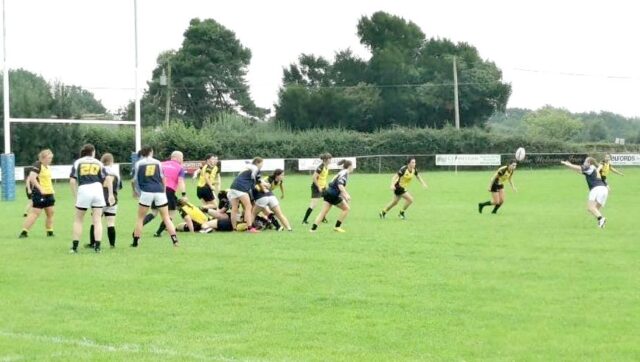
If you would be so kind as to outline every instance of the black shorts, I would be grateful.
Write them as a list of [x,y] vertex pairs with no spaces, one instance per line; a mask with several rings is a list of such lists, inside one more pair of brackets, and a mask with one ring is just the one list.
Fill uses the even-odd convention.
[[42,195],[38,193],[34,193],[32,196],[33,208],[40,209],[44,209],[49,207],[53,207],[55,204],[55,198],[53,194],[47,195]]
[[168,210],[173,211],[177,209],[177,203],[178,199],[177,199],[175,191],[167,188],[166,190],[166,194],[168,203]]
[[328,192],[325,192],[323,196],[324,201],[325,201],[332,205],[338,205],[343,202],[343,199],[339,196],[341,195],[336,195],[332,193]]
[[216,230],[219,231],[233,231],[233,227],[230,218],[226,218],[224,219],[218,219],[217,222],[217,226]]
[[214,200],[215,198],[212,189],[208,186],[204,186],[202,187],[197,187],[197,195],[198,199],[204,200],[206,202],[210,202]]
[[504,188],[504,186],[503,184],[493,183],[491,187],[491,192],[493,193],[498,192]]
[[27,199],[31,200],[30,199],[32,198],[32,194],[26,186],[25,188],[25,192]]
[[393,192],[395,196],[401,196],[407,192],[408,191],[404,188],[400,186],[396,186]]
[[311,198],[315,199],[316,198],[322,198],[323,196],[323,192],[317,187],[315,183],[312,183],[311,186]]

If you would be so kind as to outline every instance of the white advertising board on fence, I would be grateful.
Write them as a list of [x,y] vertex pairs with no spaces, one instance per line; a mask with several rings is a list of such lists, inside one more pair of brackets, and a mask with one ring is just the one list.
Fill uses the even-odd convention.
[[611,154],[611,164],[618,166],[640,166],[640,154]]
[[[70,175],[72,165],[53,165],[50,166],[52,178],[53,180],[64,179],[68,179]],[[30,166],[24,167],[15,167],[15,181],[21,181],[25,180],[25,168],[30,167]],[[112,169],[117,176],[120,177],[120,166],[121,165],[117,164],[112,165]],[[1,180],[1,170],[0,172],[0,182]]]
[[[251,164],[252,160],[221,160],[221,172],[240,172],[246,169],[247,165]],[[263,171],[273,171],[277,169],[284,169],[284,159],[264,159],[263,165],[261,169]]]
[[[298,159],[298,171],[312,171],[316,170],[321,163],[321,159],[317,158],[307,158],[303,159]],[[356,168],[356,157],[337,157],[332,159],[328,168],[334,170],[340,169],[343,167],[338,165],[338,161],[345,159],[351,161],[354,169]]]
[[501,164],[501,155],[497,154],[462,154],[458,155],[454,154],[446,154],[442,155],[436,155],[436,166],[496,166]]

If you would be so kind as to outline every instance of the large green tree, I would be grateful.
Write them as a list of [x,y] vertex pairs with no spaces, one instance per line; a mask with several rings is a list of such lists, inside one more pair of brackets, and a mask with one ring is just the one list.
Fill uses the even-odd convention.
[[[493,63],[482,59],[474,47],[465,43],[454,43],[445,39],[428,39],[416,24],[383,12],[378,12],[369,17],[362,17],[356,28],[362,44],[372,53],[368,61],[356,57],[349,50],[338,52],[333,62],[304,53],[296,64],[292,64],[284,70],[283,83],[276,108],[276,117],[296,128],[339,126],[366,131],[394,125],[410,125],[440,127],[452,122],[454,113],[453,80],[453,58],[457,60],[460,96],[460,109],[462,126],[469,126],[481,124],[496,111],[505,109],[511,90],[510,85],[503,82],[501,70]],[[308,97],[303,97],[301,92],[306,92]]]
[[[181,48],[174,52],[163,52],[158,58],[149,87],[142,99],[143,122],[148,125],[159,124],[164,117],[167,87],[160,85],[159,80],[163,70],[166,76],[169,65],[171,69],[171,108],[172,118],[181,118],[187,122],[199,127],[205,122],[226,113],[235,112],[262,119],[269,111],[257,107],[251,97],[246,79],[247,71],[251,58],[251,51],[242,45],[233,32],[212,19],[201,20],[195,17],[184,34],[184,38]],[[133,108],[130,104],[128,113],[132,113]]]

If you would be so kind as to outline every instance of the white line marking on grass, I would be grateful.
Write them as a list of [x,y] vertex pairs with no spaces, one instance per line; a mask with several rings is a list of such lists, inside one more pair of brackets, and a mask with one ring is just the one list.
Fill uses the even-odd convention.
[[[127,344],[117,345],[101,344],[95,341],[86,338],[78,339],[74,339],[58,336],[39,335],[27,333],[20,333],[0,331],[0,336],[17,339],[22,339],[32,341],[43,342],[53,344],[72,345],[91,348],[107,352],[147,353],[151,354],[189,359],[227,361],[237,361],[237,359],[220,356],[215,357],[194,353],[186,353],[170,349],[157,347],[152,345],[146,346],[135,344]],[[2,358],[0,361],[11,361],[24,360],[24,356],[13,356],[9,355]]]
[[22,361],[26,359],[25,357],[18,355],[9,355],[5,356],[0,356],[0,362],[7,362]]

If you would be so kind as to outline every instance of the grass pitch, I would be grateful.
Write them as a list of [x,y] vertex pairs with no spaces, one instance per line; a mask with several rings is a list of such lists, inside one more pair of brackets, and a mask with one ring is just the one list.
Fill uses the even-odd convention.
[[[424,173],[430,188],[424,191],[416,181],[409,187],[416,200],[402,222],[393,209],[386,220],[378,220],[377,211],[390,200],[390,175],[352,174],[348,188],[353,198],[351,214],[345,223],[346,234],[335,233],[324,223],[314,235],[299,223],[308,203],[310,176],[288,176],[282,208],[294,225],[294,232],[230,233],[180,235],[181,247],[174,250],[168,237],[152,239],[158,220],[147,227],[139,249],[128,248],[136,208],[127,184],[121,198],[117,248],[97,255],[83,249],[79,255],[66,254],[70,245],[73,205],[67,183],[57,183],[56,238],[46,238],[42,219],[38,221],[27,240],[18,240],[25,200],[0,203],[0,361],[27,360],[416,360],[640,360],[639,223],[640,171],[627,169],[625,178],[613,175],[609,202],[604,212],[609,221],[602,231],[585,210],[587,188],[582,176],[567,170],[517,171],[514,178],[520,192],[507,191],[507,202],[497,215],[477,213],[477,203],[488,199],[486,188],[492,172]],[[328,216],[334,222],[336,210]]]

